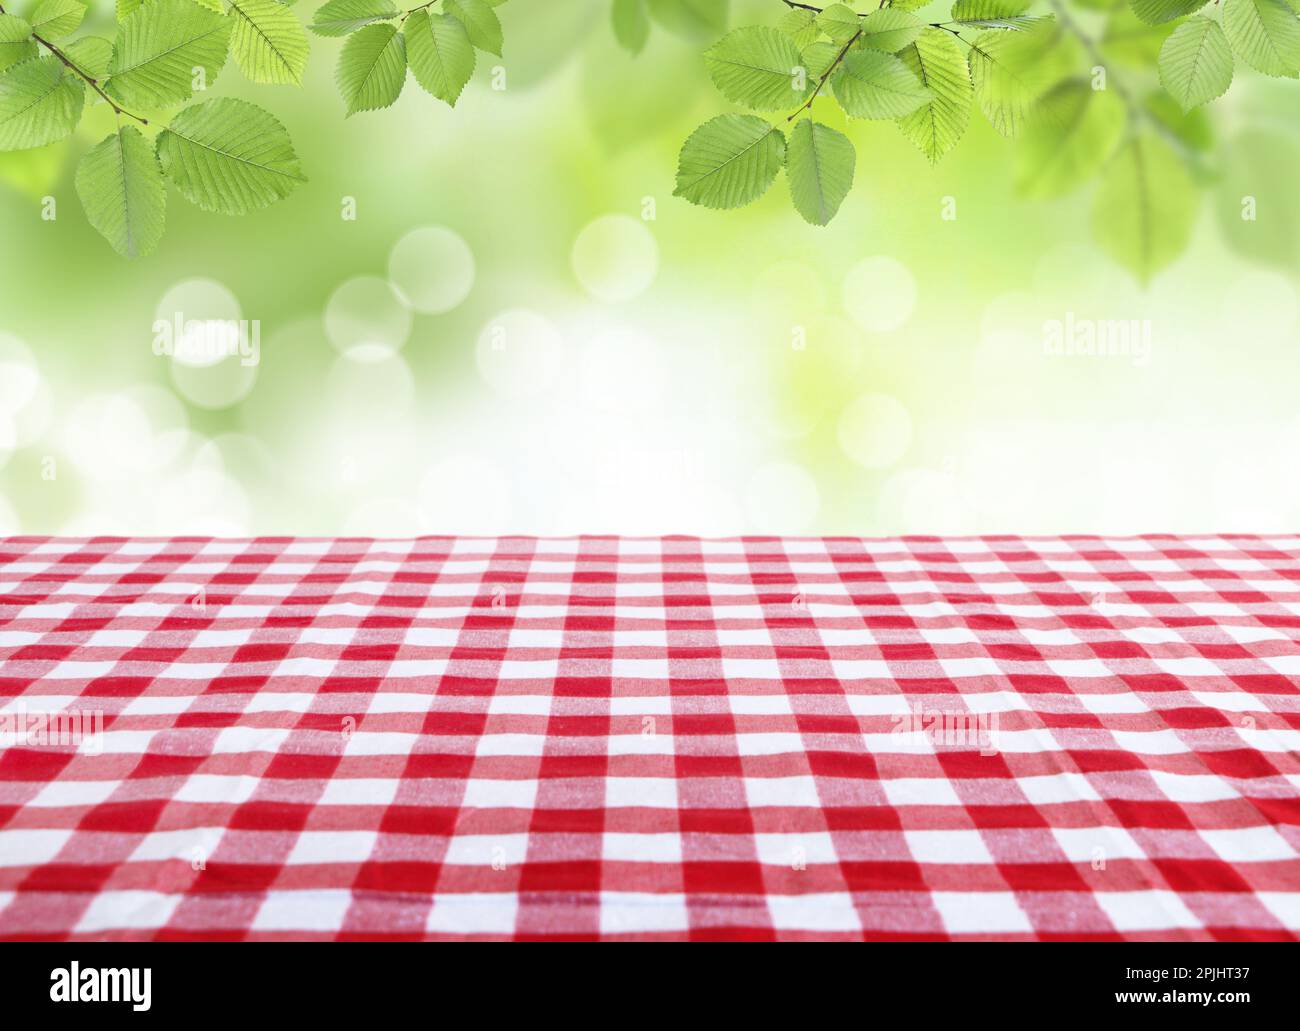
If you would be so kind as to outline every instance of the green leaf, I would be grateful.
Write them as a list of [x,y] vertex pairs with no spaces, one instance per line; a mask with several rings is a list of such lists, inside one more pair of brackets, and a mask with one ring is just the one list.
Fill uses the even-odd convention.
[[400,12],[392,0],[331,0],[318,9],[310,26],[311,31],[321,36],[334,37],[347,35],[367,25],[397,17]]
[[929,28],[900,56],[932,94],[929,101],[898,121],[903,134],[922,150],[931,164],[936,164],[956,143],[967,127],[973,102],[973,88],[964,53],[952,35],[939,29]]
[[110,135],[89,151],[78,165],[74,186],[91,225],[123,256],[132,259],[150,253],[163,236],[166,195],[155,152],[143,135],[134,127],[127,126]]
[[1110,91],[1093,89],[1088,80],[1074,79],[1059,85],[1044,97],[1028,123],[1016,154],[1016,186],[1025,196],[1050,197],[1068,193],[1096,174],[1114,151],[1124,133],[1126,114],[1124,103]]
[[1016,136],[1041,96],[1077,68],[1077,49],[1073,39],[1052,20],[1043,20],[1024,32],[989,31],[977,36],[971,43],[969,65],[976,98],[981,110],[997,132],[1005,136]]
[[794,206],[806,221],[815,225],[826,225],[833,218],[852,185],[855,163],[855,152],[852,142],[838,131],[804,118],[797,123],[791,133],[786,152],[786,173]]
[[347,106],[347,116],[362,111],[386,108],[396,101],[404,86],[407,64],[404,38],[394,25],[373,24],[362,28],[349,37],[342,50],[336,70],[336,82]]
[[830,79],[835,97],[849,116],[873,119],[893,119],[909,113],[930,101],[932,95],[915,74],[899,57],[871,49],[853,50],[848,53]]
[[800,62],[807,71],[808,78],[815,85],[831,69],[839,55],[841,47],[828,41],[818,41],[811,44],[801,52]]
[[1028,28],[1038,19],[1025,15],[1030,0],[957,0],[953,5],[950,17],[952,22],[968,26],[1014,30]]
[[1293,77],[1300,73],[1300,20],[1285,0],[1225,0],[1223,15],[1223,28],[1234,52],[1250,66],[1267,75]]
[[85,5],[74,0],[42,0],[34,8],[28,18],[34,34],[46,40],[58,40],[74,32],[80,25],[85,16],[87,9]]
[[1173,24],[1150,25],[1142,21],[1127,7],[1122,7],[1113,13],[1107,20],[1101,41],[1101,50],[1107,60],[1134,67],[1146,72],[1158,61],[1158,54],[1165,41],[1175,28]]
[[655,21],[672,33],[693,41],[701,41],[715,38],[727,29],[729,9],[728,0],[649,0],[649,10]]
[[232,55],[246,77],[256,83],[301,85],[309,50],[308,38],[296,15],[286,6],[273,0],[231,0],[229,16],[233,23],[230,42]]
[[[153,0],[117,0],[116,7],[116,17],[120,23],[144,4],[153,2]],[[193,0],[198,4],[219,14],[224,15],[226,11],[223,0]]]
[[57,57],[48,55],[23,62],[0,74],[0,151],[20,150],[42,146],[68,136],[75,130],[83,109],[84,93],[82,80],[67,70]]
[[1139,19],[1148,24],[1162,24],[1195,12],[1205,5],[1208,0],[1132,0],[1132,9]]
[[164,176],[188,199],[204,210],[241,215],[257,210],[287,196],[298,184],[305,181],[287,131],[272,115],[254,104],[231,98],[220,98],[192,105],[179,112],[157,138],[157,153]]
[[821,32],[816,23],[816,13],[807,9],[793,8],[786,11],[777,22],[777,28],[791,37],[800,50],[818,40]]
[[421,86],[434,96],[453,106],[472,75],[475,65],[475,52],[464,27],[456,18],[441,14],[430,15],[424,10],[416,10],[407,18],[405,29],[408,59],[413,74]]
[[1200,198],[1181,160],[1168,145],[1151,133],[1137,133],[1123,144],[1104,173],[1094,199],[1092,222],[1094,235],[1103,249],[1144,282],[1173,260],[1188,246]]
[[913,11],[926,6],[932,0],[894,0],[889,6],[894,10]]
[[23,19],[11,14],[0,14],[0,71],[37,55],[38,51],[37,44],[31,39],[32,31],[31,26]]
[[755,110],[766,111],[794,107],[808,95],[808,75],[798,73],[802,66],[800,53],[789,36],[772,27],[753,26],[733,30],[704,53],[705,64],[716,87],[727,99]]
[[503,34],[500,21],[493,9],[483,0],[444,0],[443,7],[444,11],[460,20],[464,26],[471,43],[476,47],[497,56],[501,56],[503,41]]
[[109,40],[94,36],[85,36],[71,42],[62,48],[65,56],[80,70],[89,77],[98,81],[108,77],[114,50],[113,45]]
[[1207,110],[1203,107],[1184,112],[1169,94],[1164,89],[1154,89],[1145,98],[1145,106],[1152,116],[1191,151],[1207,152],[1214,146],[1214,133]]
[[765,193],[782,166],[786,147],[783,134],[763,119],[752,115],[726,114],[714,118],[700,126],[686,141],[681,150],[674,194],[698,205],[719,209],[736,208],[752,202]]
[[[1248,257],[1295,271],[1300,269],[1300,195],[1296,192],[1294,168],[1300,167],[1300,145],[1286,133],[1251,126],[1235,136],[1223,147],[1224,163],[1222,177],[1218,183],[1212,201],[1223,238],[1236,251]],[[1247,203],[1252,217],[1244,217]]]
[[862,36],[859,46],[894,53],[913,43],[925,27],[923,22],[914,15],[892,8],[880,8],[867,15],[861,22]]
[[846,5],[838,3],[826,7],[816,17],[817,26],[836,43],[844,44],[854,37],[859,28],[859,19],[856,13]]
[[1159,68],[1161,83],[1183,110],[1187,111],[1222,95],[1228,88],[1233,78],[1233,57],[1225,34],[1218,24],[1206,17],[1198,15],[1179,26],[1168,38],[1160,51]]
[[614,36],[621,47],[634,55],[640,53],[649,38],[650,24],[645,0],[614,0],[611,14]]
[[194,68],[203,68],[209,86],[224,66],[231,27],[227,19],[188,0],[153,0],[140,7],[120,24],[106,91],[122,105],[146,108],[164,107],[187,100],[193,93]]

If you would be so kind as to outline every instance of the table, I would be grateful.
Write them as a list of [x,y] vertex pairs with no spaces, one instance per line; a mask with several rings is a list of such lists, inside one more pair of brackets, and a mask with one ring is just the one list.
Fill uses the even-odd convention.
[[1300,536],[638,539],[591,536],[572,539],[0,539],[0,937],[11,939],[695,938],[812,939],[1293,939],[1300,928]]

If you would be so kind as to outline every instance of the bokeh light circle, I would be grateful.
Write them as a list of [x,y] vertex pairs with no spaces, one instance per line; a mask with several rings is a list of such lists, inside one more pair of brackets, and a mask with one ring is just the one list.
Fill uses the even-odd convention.
[[647,290],[656,276],[659,262],[659,249],[654,237],[643,222],[627,215],[611,214],[598,217],[583,228],[576,238],[571,251],[571,262],[578,281],[591,296],[611,304],[633,300]]
[[850,317],[865,330],[876,332],[887,332],[897,329],[910,318],[915,306],[917,294],[916,281],[907,267],[895,259],[885,256],[873,256],[856,263],[846,273],[843,284],[843,305]]
[[155,310],[155,348],[171,356],[174,362],[195,367],[202,367],[220,362],[227,356],[238,352],[240,337],[241,306],[233,292],[222,283],[208,278],[189,278],[171,286],[160,300]]
[[346,281],[335,290],[326,305],[324,320],[326,332],[332,344],[343,353],[359,348],[374,353],[392,352],[401,348],[408,339],[412,324],[412,315],[392,285],[385,279],[374,276],[359,276]]
[[402,300],[411,308],[424,314],[440,314],[453,310],[465,300],[473,286],[476,274],[475,258],[463,237],[451,230],[440,226],[427,226],[410,231],[396,243],[390,252],[388,269],[390,282]]
[[906,408],[891,396],[880,394],[867,394],[859,397],[849,404],[841,414],[838,423],[838,439],[843,450],[852,460],[868,469],[882,469],[894,465],[906,452],[912,440],[912,421]]
[[563,337],[549,320],[535,312],[523,309],[512,309],[497,315],[481,330],[476,347],[476,360],[481,377],[499,394],[512,398],[533,396],[546,392],[558,378],[565,363],[566,349]]
[[197,366],[173,360],[170,368],[172,382],[177,392],[188,401],[200,408],[216,410],[232,406],[246,398],[254,387],[257,376],[257,366],[250,360],[234,355],[209,365]]

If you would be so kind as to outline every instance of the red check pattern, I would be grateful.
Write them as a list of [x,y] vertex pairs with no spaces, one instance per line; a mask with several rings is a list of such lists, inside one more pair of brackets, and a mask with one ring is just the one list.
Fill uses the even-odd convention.
[[[1292,939],[1300,927],[1300,537],[1137,538],[669,539],[159,540],[13,538],[0,543],[0,796],[0,937],[15,939],[225,938]],[[62,735],[39,733],[49,713],[63,713]]]

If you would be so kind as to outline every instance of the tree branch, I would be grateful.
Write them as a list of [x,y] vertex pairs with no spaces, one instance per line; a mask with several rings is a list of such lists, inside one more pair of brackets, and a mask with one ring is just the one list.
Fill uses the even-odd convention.
[[787,122],[793,121],[800,113],[809,108],[818,96],[831,74],[843,59],[850,48],[863,34],[863,30],[859,29],[842,47],[826,71],[821,77],[813,93],[791,114],[787,118]]
[[[149,125],[148,120],[121,107],[101,88],[97,81],[69,59],[61,49],[34,32],[31,38],[46,49],[92,88],[114,111],[118,115],[124,115],[137,121],[143,125]],[[8,13],[0,3],[0,14]]]

